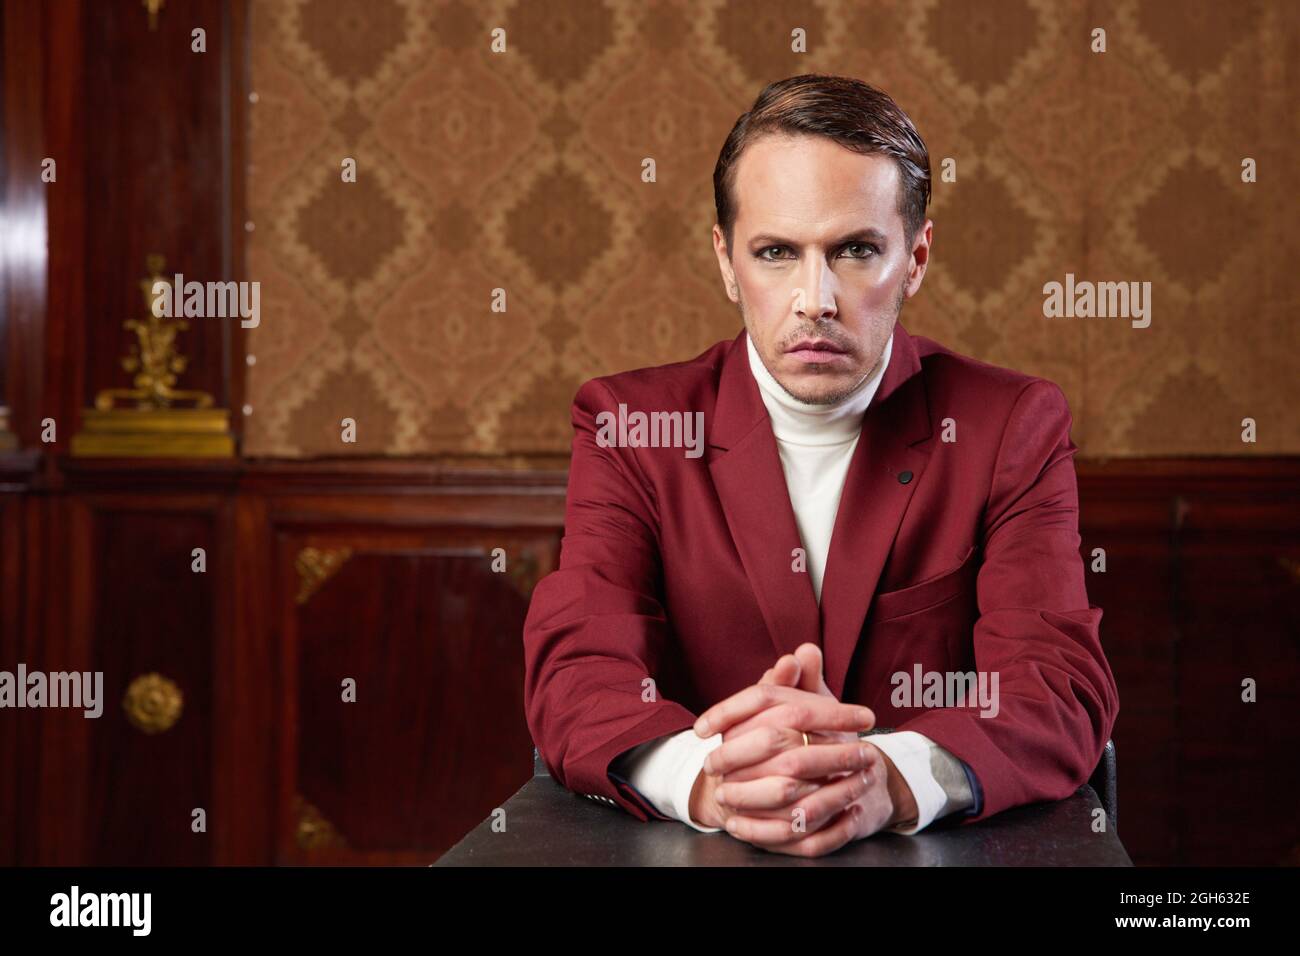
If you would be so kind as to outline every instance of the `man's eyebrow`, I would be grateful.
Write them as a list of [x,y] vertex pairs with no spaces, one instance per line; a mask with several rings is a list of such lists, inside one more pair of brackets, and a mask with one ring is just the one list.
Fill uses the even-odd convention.
[[[837,247],[848,243],[868,241],[882,242],[888,238],[884,232],[874,227],[868,227],[855,230],[830,243]],[[753,237],[750,241],[751,246],[762,244],[763,246],[778,245],[799,246],[796,242],[790,239],[773,234],[765,233]]]

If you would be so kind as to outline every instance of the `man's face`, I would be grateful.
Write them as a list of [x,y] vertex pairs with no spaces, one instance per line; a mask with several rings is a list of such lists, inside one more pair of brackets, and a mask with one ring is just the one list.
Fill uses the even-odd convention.
[[729,260],[721,227],[714,225],[715,249],[729,297],[739,306],[746,329],[769,372],[790,395],[808,403],[831,404],[849,396],[875,373],[904,301],[918,291],[927,265],[932,224],[928,219],[910,244],[905,243],[904,224],[899,210],[900,172],[893,158],[856,153],[822,136],[767,135],[745,147],[736,169],[733,192],[738,212],[734,226],[733,255]]

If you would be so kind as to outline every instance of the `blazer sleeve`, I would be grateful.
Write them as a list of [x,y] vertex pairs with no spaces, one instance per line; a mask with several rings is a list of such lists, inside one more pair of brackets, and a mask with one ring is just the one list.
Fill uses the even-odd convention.
[[1100,643],[1101,608],[1089,604],[1079,550],[1077,481],[1072,458],[1077,450],[1069,435],[1071,419],[1064,393],[1052,382],[1036,378],[1019,393],[1010,413],[996,457],[981,529],[983,557],[977,580],[978,617],[972,633],[976,670],[999,675],[998,712],[982,717],[978,705],[934,709],[901,724],[897,729],[922,733],[969,765],[984,799],[977,812],[960,819],[966,825],[1020,804],[1066,798],[1089,778],[1112,731],[1119,707],[1117,687]]
[[698,715],[663,696],[646,681],[657,673],[669,632],[661,597],[662,585],[656,495],[629,447],[607,447],[598,440],[597,415],[618,409],[608,387],[597,378],[580,387],[571,409],[574,434],[559,567],[536,585],[524,625],[525,711],[530,732],[554,779],[571,791],[615,802],[639,819],[667,819],[625,782],[609,778],[611,761],[637,745],[692,727]]

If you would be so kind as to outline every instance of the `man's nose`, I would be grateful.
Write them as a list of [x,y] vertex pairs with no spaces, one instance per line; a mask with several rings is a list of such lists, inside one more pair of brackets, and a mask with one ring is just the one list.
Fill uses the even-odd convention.
[[801,277],[803,282],[792,292],[792,309],[798,318],[812,322],[822,319],[834,318],[837,313],[835,302],[835,276],[828,264],[820,257],[811,257]]

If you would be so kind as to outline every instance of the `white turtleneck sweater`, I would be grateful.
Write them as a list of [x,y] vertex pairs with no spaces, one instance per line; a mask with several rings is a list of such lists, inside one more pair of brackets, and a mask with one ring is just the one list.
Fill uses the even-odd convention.
[[762,361],[751,339],[746,335],[750,369],[758,385],[776,440],[800,538],[806,553],[807,568],[818,604],[834,522],[849,465],[859,440],[863,416],[879,386],[892,352],[892,335],[887,342],[879,368],[856,392],[835,405],[812,405],[794,398],[775,380]]
[[[879,386],[892,354],[892,334],[877,372],[853,394],[835,405],[813,405],[794,399],[771,375],[747,335],[748,362],[771,422],[814,592],[819,603],[832,531],[848,468],[859,440],[863,416]],[[644,743],[622,755],[615,763],[620,774],[660,812],[704,832],[717,832],[720,828],[702,826],[689,818],[689,797],[707,755],[724,741],[720,733],[703,740],[689,729]],[[893,827],[894,832],[914,835],[939,817],[974,805],[971,787],[961,761],[927,737],[914,731],[873,734],[869,741],[886,753],[911,789],[918,806],[918,819],[910,826]]]

